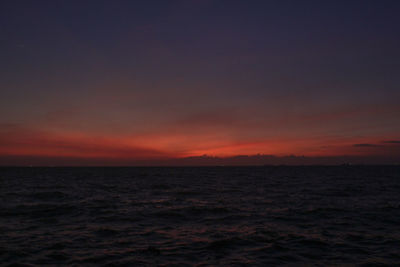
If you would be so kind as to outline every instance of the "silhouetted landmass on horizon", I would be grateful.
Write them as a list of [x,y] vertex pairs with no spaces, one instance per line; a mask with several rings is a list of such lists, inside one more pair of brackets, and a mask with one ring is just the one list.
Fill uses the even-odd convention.
[[287,156],[261,155],[240,155],[228,157],[217,157],[204,155],[202,156],[197,156],[181,158],[159,159],[145,159],[107,158],[83,158],[61,157],[16,156],[4,156],[0,157],[0,166],[226,166],[279,165],[340,165],[344,164],[367,165],[400,165],[400,156],[324,156],[316,157],[291,155]]

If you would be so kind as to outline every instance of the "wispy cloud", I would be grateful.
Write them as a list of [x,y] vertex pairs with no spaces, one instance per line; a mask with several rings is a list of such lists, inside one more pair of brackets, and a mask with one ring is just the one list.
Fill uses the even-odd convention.
[[400,140],[389,140],[385,141],[382,141],[382,143],[389,144],[400,144]]
[[87,158],[96,158],[100,157],[107,158],[143,159],[158,158],[165,158],[176,157],[175,153],[170,153],[163,150],[134,143],[130,140],[96,136],[91,136],[83,134],[46,132],[10,125],[0,129],[0,155],[24,155],[45,156],[64,157]]
[[353,147],[378,147],[381,145],[373,144],[365,143],[361,143],[359,144],[353,144]]

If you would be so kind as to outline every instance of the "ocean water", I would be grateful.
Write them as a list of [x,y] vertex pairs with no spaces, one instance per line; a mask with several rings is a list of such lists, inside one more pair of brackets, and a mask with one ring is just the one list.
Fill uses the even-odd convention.
[[360,266],[400,265],[400,166],[267,167],[214,167],[112,168],[0,168],[0,262],[2,266],[41,266],[45,265],[90,266],[273,266],[279,265],[300,266]]

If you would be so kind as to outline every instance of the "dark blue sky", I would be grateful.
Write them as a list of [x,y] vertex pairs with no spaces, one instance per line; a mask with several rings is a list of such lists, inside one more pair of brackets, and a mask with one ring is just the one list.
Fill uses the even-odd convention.
[[[356,147],[355,143],[376,143],[399,138],[400,60],[400,1],[212,1],[9,1],[0,2],[0,142],[7,143],[9,148],[1,151],[2,155],[54,155],[81,156],[82,148],[91,140],[102,143],[106,139],[109,149],[119,151],[119,147],[132,147],[132,157],[147,157],[143,151],[151,151],[151,155],[178,157],[205,153],[216,155],[252,154],[256,153],[321,155],[391,153],[398,148]],[[46,154],[38,147],[48,144]],[[67,147],[59,150],[60,142]],[[97,155],[92,150],[87,156]]]

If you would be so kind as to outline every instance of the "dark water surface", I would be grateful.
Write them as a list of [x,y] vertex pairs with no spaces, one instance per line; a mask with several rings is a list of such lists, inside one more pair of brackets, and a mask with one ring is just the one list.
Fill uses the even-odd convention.
[[279,167],[119,168],[0,168],[0,265],[25,264],[39,266],[47,264],[73,266],[89,265],[130,266],[192,266],[221,265],[225,266],[266,265],[334,265],[400,265],[400,166],[284,167]]

